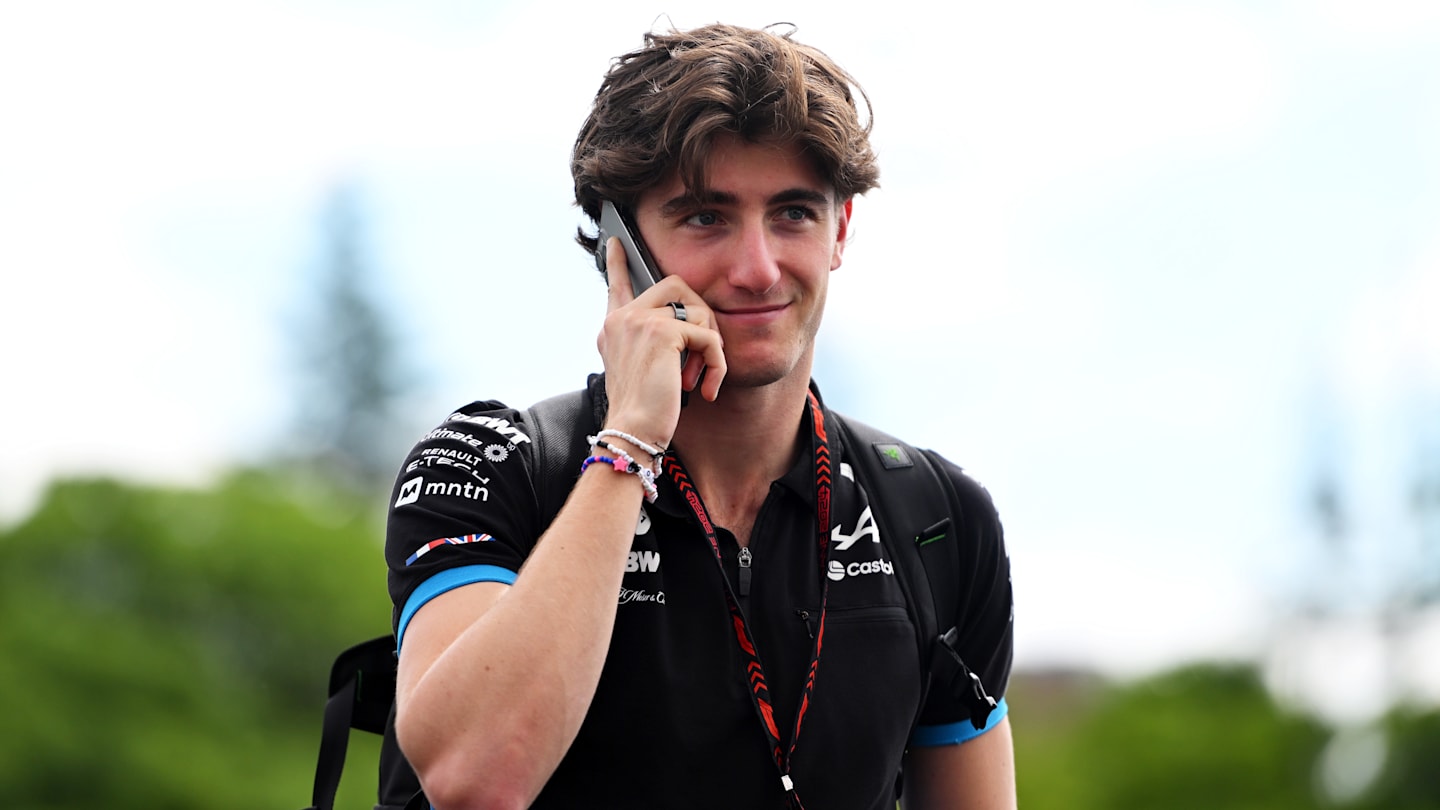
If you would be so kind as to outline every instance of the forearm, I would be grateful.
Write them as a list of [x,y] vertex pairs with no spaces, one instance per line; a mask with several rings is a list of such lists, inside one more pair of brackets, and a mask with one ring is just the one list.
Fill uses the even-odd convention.
[[626,556],[632,543],[641,495],[638,479],[604,470],[591,470],[582,476],[571,497],[536,546],[513,587],[487,605],[461,605],[449,611],[439,597],[419,612],[407,633],[401,665],[397,727],[402,747],[419,774],[432,801],[448,810],[465,807],[467,802],[524,806],[536,796],[575,738],[591,702],[608,650]]

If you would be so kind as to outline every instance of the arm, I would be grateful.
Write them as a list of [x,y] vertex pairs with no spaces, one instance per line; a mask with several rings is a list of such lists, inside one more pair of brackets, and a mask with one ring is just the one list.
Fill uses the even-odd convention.
[[635,477],[604,470],[588,470],[528,561],[513,587],[491,582],[469,585],[439,596],[417,612],[406,631],[397,687],[397,736],[431,801],[447,810],[463,810],[468,807],[525,807],[535,798],[574,739],[594,693],[607,651],[625,562],[643,492]]
[[903,810],[948,810],[955,807],[970,810],[1014,810],[1017,806],[1013,749],[1010,725],[1007,717],[984,734],[960,744],[911,748],[905,756],[902,804]]
[[[608,651],[626,561],[643,492],[639,479],[596,466],[580,477],[566,503],[530,553],[513,585],[474,583],[433,598],[409,620],[399,664],[396,729],[401,748],[419,776],[430,801],[446,810],[525,807],[538,795],[576,737],[593,698]],[[597,344],[605,363],[610,425],[667,444],[678,421],[682,386],[714,400],[725,371],[724,355],[707,305],[678,278],[668,278],[633,299],[619,240],[611,240],[607,265],[610,282],[609,313]],[[691,316],[679,322],[664,302],[683,301]],[[690,360],[682,371],[674,358],[687,349]],[[701,384],[700,370],[711,369]]]

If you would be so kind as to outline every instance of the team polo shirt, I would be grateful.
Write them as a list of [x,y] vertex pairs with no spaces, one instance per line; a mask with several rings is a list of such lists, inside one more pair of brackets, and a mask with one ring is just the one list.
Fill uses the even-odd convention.
[[[727,585],[745,614],[762,661],[781,738],[788,745],[820,618],[822,582],[828,584],[822,655],[790,769],[796,791],[811,810],[894,808],[896,777],[907,745],[957,743],[988,730],[1002,719],[1011,652],[1009,571],[997,518],[985,492],[952,465],[945,466],[967,503],[961,560],[960,654],[1001,705],[978,730],[962,701],[935,692],[920,706],[925,672],[912,618],[865,488],[855,479],[837,431],[828,432],[834,469],[829,564],[821,571],[815,520],[815,474],[808,451],[768,492],[743,551],[730,532],[719,526],[720,563],[687,502],[667,477],[659,479],[659,500],[641,505],[617,603],[614,633],[593,702],[573,744],[533,806],[539,808],[785,808],[782,783],[756,716],[726,600]],[[406,459],[392,496],[386,549],[399,643],[412,616],[431,598],[455,587],[482,581],[513,583],[544,528],[534,476],[539,467],[523,413],[496,402],[479,402],[460,409],[422,438]],[[585,448],[576,460],[559,485],[572,486]],[[812,431],[808,409],[799,430],[806,446]]]

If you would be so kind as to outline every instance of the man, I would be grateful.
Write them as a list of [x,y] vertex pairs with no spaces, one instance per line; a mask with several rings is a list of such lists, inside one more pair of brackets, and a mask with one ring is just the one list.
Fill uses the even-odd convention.
[[[573,165],[578,203],[595,220],[604,198],[630,213],[664,278],[635,296],[620,243],[581,235],[582,245],[604,251],[609,307],[597,342],[606,373],[593,379],[589,401],[609,402],[601,424],[587,425],[591,456],[558,476],[541,469],[523,413],[495,402],[477,402],[453,415],[415,447],[397,484],[387,544],[400,653],[396,729],[432,805],[443,810],[477,807],[893,808],[900,784],[906,808],[1009,808],[1015,805],[1011,738],[1003,704],[978,722],[933,694],[921,705],[924,678],[909,606],[877,532],[863,480],[858,483],[809,375],[831,271],[841,266],[855,196],[875,186],[879,175],[848,75],[821,53],[778,33],[718,26],[646,37],[645,46],[613,63],[576,143]],[[992,696],[1003,695],[1011,651],[1009,570],[994,509],[978,487],[950,465],[945,472],[974,500],[961,578],[960,650]],[[537,493],[548,486],[574,487],[548,525]]]

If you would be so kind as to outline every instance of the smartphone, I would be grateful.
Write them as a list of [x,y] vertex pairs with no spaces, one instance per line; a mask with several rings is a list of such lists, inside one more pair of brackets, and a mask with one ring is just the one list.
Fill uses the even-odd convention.
[[[661,277],[656,264],[646,248],[632,219],[621,211],[609,200],[602,200],[596,255],[596,265],[603,273],[606,268],[606,245],[611,235],[619,238],[625,251],[626,261],[634,295],[638,296],[645,290],[659,282]],[[688,356],[688,349],[681,352],[681,364],[683,368]]]
[[599,244],[596,251],[596,266],[603,272],[606,267],[606,244],[611,236],[618,237],[624,248],[633,292],[636,297],[660,280],[660,275],[632,220],[621,212],[610,200],[603,200],[598,234]]

